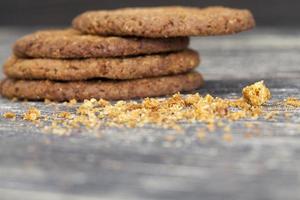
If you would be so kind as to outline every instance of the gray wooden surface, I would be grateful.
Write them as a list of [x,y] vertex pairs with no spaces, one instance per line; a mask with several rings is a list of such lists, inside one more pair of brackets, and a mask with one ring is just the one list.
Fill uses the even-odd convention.
[[[279,30],[273,29],[257,29],[254,31],[233,36],[209,38],[197,38],[192,40],[192,46],[202,54],[203,62],[199,69],[203,73],[206,80],[206,86],[198,91],[203,94],[208,93],[224,97],[240,96],[241,87],[263,78],[273,94],[273,99],[265,109],[291,113],[292,117],[288,120],[282,117],[275,121],[267,121],[263,119],[253,120],[258,123],[255,128],[258,135],[248,140],[243,134],[254,129],[244,127],[247,121],[239,121],[232,124],[233,141],[229,143],[222,140],[222,130],[218,129],[208,135],[206,140],[199,142],[194,133],[204,124],[184,124],[185,134],[178,134],[171,130],[164,130],[154,127],[127,129],[107,128],[99,130],[104,136],[100,139],[94,138],[92,134],[78,130],[71,136],[63,137],[45,134],[31,124],[18,120],[14,122],[0,118],[0,199],[87,199],[203,199],[207,200],[222,199],[234,200],[273,199],[300,199],[300,110],[285,110],[274,105],[276,101],[292,96],[300,97],[300,36],[300,30],[292,29]],[[0,58],[1,64],[10,53],[10,46],[16,38],[33,30],[25,29],[0,28]],[[13,111],[21,115],[29,106],[34,105],[41,109],[43,113],[50,113],[52,108],[41,103],[16,103],[0,98],[0,112]],[[177,136],[175,142],[167,142],[164,138],[166,134],[173,134]]]

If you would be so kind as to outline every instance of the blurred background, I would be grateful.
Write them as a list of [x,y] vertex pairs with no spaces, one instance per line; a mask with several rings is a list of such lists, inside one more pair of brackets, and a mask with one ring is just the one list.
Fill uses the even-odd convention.
[[248,8],[253,12],[256,18],[258,26],[299,26],[300,12],[300,0],[218,0],[188,0],[184,1],[176,0],[153,0],[149,1],[143,0],[133,0],[129,1],[119,0],[111,0],[109,1],[103,0],[25,0],[0,0],[0,26],[60,26],[69,25],[73,17],[86,10],[109,9],[128,6],[147,6],[170,5],[206,6],[211,5],[222,5],[240,8]]

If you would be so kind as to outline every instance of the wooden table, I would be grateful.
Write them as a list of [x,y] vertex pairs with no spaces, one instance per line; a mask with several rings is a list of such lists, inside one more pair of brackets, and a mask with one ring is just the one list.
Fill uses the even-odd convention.
[[[43,134],[41,129],[21,120],[11,121],[0,117],[0,199],[45,199],[49,200],[64,199],[177,199],[203,199],[207,200],[222,199],[238,200],[269,199],[300,199],[300,109],[284,111],[273,104],[289,96],[300,97],[300,29],[257,29],[253,31],[232,36],[197,38],[192,39],[191,46],[200,51],[203,61],[199,69],[206,79],[206,86],[198,91],[202,94],[209,93],[217,96],[228,97],[240,96],[241,89],[246,85],[264,79],[274,96],[265,109],[291,113],[292,117],[287,121],[283,116],[273,122],[262,118],[253,121],[257,123],[258,136],[248,139],[243,134],[253,130],[244,125],[250,120],[238,121],[232,124],[233,142],[222,141],[223,129],[217,129],[203,141],[197,139],[195,132],[205,124],[184,124],[185,134],[178,134],[173,131],[149,126],[143,128],[129,129],[106,128],[101,130],[103,137],[98,140],[90,134],[79,130],[71,136],[65,137]],[[0,28],[0,58],[1,64],[10,53],[10,47],[16,38],[32,31],[32,29],[10,28]],[[51,108],[41,103],[23,103],[13,102],[0,98],[0,112],[13,111],[20,115],[30,106],[35,105],[45,114],[51,112]],[[167,134],[176,134],[176,140],[170,143],[164,139]]]

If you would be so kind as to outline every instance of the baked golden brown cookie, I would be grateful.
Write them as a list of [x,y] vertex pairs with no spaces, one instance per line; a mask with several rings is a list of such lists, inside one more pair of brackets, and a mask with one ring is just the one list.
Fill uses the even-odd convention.
[[152,78],[139,79],[122,81],[116,81],[106,80],[63,82],[57,82],[44,80],[38,81],[32,81],[8,79],[2,81],[0,89],[2,95],[9,98],[15,98],[33,100],[42,100],[46,99],[56,101],[64,101],[74,99],[81,101],[93,98],[99,99],[101,98],[109,100],[127,99],[159,96],[172,94],[178,92],[189,91],[199,88],[203,83],[202,76],[197,72],[190,72],[185,74]]
[[176,51],[184,49],[188,46],[189,39],[185,37],[162,39],[139,38],[133,37],[105,37],[89,35],[84,35],[77,31],[72,29],[67,29],[63,30],[56,30],[40,31],[26,36],[16,41],[13,49],[15,54],[19,57],[53,58],[88,58],[111,57],[117,57],[133,55],[139,55],[156,53]]
[[183,51],[177,52],[143,56],[124,58],[101,58],[79,59],[66,59],[62,60],[56,59],[41,59],[37,58],[31,59],[18,58],[13,56],[8,59],[4,65],[4,71],[7,76],[11,78],[22,79],[40,79],[73,81],[76,80],[83,80],[95,78],[124,79],[132,79],[177,74],[186,72],[198,66],[200,60],[198,53],[192,50],[185,50]]
[[89,11],[80,15],[73,20],[73,27],[85,33],[104,35],[132,36],[153,37],[167,37],[190,36],[198,36],[219,35],[237,33],[255,27],[255,21],[250,11],[246,10],[236,9],[221,7],[212,7],[202,8],[188,7],[172,6],[170,7],[135,8],[125,8],[114,10],[104,11]]

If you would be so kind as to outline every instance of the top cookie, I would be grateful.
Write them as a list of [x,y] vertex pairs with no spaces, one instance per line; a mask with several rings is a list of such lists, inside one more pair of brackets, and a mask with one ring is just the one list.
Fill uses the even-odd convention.
[[89,58],[112,57],[116,57],[134,55],[139,55],[157,53],[175,51],[184,49],[188,46],[189,40],[187,37],[170,38],[159,38],[155,39],[147,38],[138,38],[128,37],[124,38],[120,37],[105,37],[89,35],[84,35],[73,29],[67,29],[63,30],[56,30],[40,31],[26,36],[16,41],[13,49],[15,54],[19,57],[46,58]]
[[247,30],[255,26],[255,21],[250,11],[246,10],[217,7],[197,8],[189,7],[172,6],[168,7],[136,8],[126,8],[108,11],[92,11],[86,12],[80,15],[73,20],[73,27],[85,33],[104,35],[134,36],[151,37],[167,37],[190,36],[203,36],[216,35],[231,34]]

